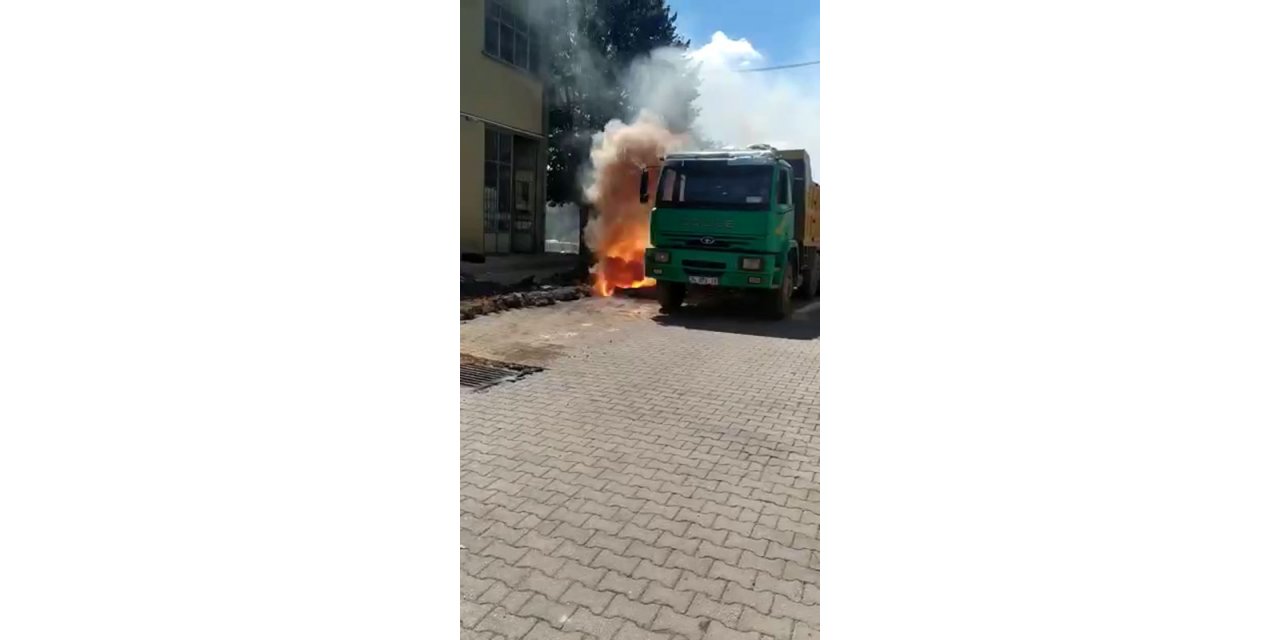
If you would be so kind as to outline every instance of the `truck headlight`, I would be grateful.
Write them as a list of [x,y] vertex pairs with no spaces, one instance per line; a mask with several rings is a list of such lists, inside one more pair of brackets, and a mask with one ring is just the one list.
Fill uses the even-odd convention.
[[740,266],[742,270],[751,271],[758,271],[762,270],[763,264],[762,258],[758,257],[743,257],[740,261]]
[[653,253],[654,261],[657,263],[670,263],[670,256],[669,252],[665,251],[656,251]]

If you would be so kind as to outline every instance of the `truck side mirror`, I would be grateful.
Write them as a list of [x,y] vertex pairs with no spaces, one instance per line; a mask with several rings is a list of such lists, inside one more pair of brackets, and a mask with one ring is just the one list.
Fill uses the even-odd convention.
[[649,172],[647,168],[642,170],[642,174],[640,178],[640,192],[639,194],[640,202],[645,203],[649,202]]

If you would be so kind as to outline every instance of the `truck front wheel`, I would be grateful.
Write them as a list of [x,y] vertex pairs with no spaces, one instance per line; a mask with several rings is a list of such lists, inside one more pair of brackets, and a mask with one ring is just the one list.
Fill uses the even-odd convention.
[[789,260],[784,273],[782,285],[778,289],[770,291],[771,302],[770,317],[779,320],[789,318],[792,312],[792,299],[795,277],[795,267]]
[[676,312],[682,306],[686,292],[686,285],[682,283],[677,283],[661,281],[657,285],[660,310],[664,313],[670,314]]

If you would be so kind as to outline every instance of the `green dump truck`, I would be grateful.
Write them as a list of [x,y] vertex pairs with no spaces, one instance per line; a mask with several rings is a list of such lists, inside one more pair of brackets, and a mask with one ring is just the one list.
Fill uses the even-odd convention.
[[793,294],[809,299],[819,294],[819,185],[812,180],[809,158],[805,150],[778,150],[761,144],[741,151],[670,153],[657,168],[656,190],[650,194],[651,169],[641,173],[640,200],[647,203],[652,195],[655,201],[650,216],[650,245],[645,254],[645,275],[656,280],[662,311],[670,313],[680,308],[691,286],[752,291],[772,317],[785,318],[791,314]]

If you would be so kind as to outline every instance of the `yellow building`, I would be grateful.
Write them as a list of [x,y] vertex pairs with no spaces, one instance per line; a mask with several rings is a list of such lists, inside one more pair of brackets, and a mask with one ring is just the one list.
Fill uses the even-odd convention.
[[461,139],[460,168],[461,250],[465,253],[503,254],[508,253],[542,253],[545,222],[546,125],[542,71],[545,55],[527,14],[527,0],[461,0]]

